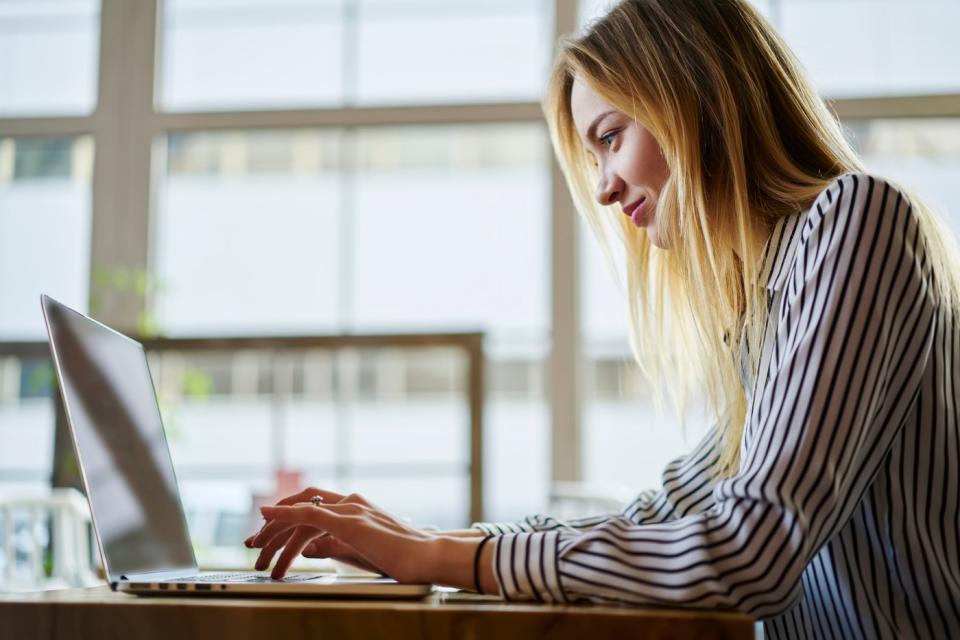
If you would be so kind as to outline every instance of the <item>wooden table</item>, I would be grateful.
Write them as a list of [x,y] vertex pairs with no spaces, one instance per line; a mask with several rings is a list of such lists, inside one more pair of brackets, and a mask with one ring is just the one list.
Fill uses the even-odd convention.
[[493,640],[512,638],[589,639],[662,638],[745,639],[754,637],[754,624],[747,616],[729,612],[581,605],[553,605],[506,603],[498,599],[464,592],[438,592],[421,600],[358,600],[195,597],[140,597],[115,593],[105,587],[34,593],[0,593],[0,639],[185,640],[198,640],[254,638],[272,640],[379,638],[398,640],[405,638],[458,638]]

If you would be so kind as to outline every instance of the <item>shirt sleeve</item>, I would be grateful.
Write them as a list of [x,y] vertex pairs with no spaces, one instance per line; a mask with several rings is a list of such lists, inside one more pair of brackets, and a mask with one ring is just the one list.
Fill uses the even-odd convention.
[[713,467],[719,462],[721,433],[714,421],[693,451],[678,457],[666,466],[662,474],[662,487],[658,490],[649,490],[642,492],[618,513],[611,513],[563,521],[548,515],[536,514],[515,522],[478,522],[470,525],[488,536],[516,533],[559,531],[580,532],[593,529],[615,519],[625,519],[635,524],[644,524],[670,521],[687,514],[708,509],[713,503],[713,491],[716,475]]
[[764,386],[750,402],[747,416],[750,444],[742,450],[740,472],[715,484],[712,507],[680,518],[640,523],[623,516],[611,518],[585,532],[563,529],[505,534],[494,539],[493,568],[502,595],[509,600],[624,602],[738,609],[760,618],[784,612],[801,595],[801,575],[809,561],[848,520],[917,397],[924,368],[931,351],[938,302],[933,291],[915,216],[903,195],[882,180],[866,175],[845,175],[830,185],[817,199],[809,213],[786,281]]

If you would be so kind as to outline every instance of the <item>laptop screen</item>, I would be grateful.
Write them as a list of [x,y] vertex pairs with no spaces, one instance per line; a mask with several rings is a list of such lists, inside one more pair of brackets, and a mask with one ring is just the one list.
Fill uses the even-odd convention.
[[159,571],[196,570],[196,565],[151,377],[142,345],[45,296],[43,303],[55,364],[91,507],[94,522],[111,582],[124,575]]

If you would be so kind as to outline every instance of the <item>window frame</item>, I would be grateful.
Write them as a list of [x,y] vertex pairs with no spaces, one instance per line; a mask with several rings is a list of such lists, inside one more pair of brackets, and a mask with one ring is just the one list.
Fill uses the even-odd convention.
[[[509,122],[543,123],[541,105],[536,101],[467,104],[189,112],[160,112],[157,91],[162,0],[101,0],[97,101],[93,113],[84,116],[0,117],[0,134],[13,137],[34,136],[93,135],[95,147],[90,270],[91,288],[97,270],[123,268],[136,272],[151,272],[151,238],[155,201],[156,172],[166,165],[162,142],[167,134],[202,130],[319,127],[353,128],[357,127]],[[550,481],[582,481],[582,404],[587,394],[582,384],[590,378],[579,313],[580,283],[577,243],[581,230],[559,166],[555,158],[551,161],[550,318],[547,395],[551,440]],[[827,106],[842,120],[913,118],[960,118],[960,93],[953,94],[858,98],[827,100]],[[152,302],[131,292],[106,291],[99,302],[98,316],[122,330],[133,331]],[[578,4],[576,0],[543,0],[553,2],[553,41],[577,28]],[[775,24],[779,2],[775,2],[773,16]]]

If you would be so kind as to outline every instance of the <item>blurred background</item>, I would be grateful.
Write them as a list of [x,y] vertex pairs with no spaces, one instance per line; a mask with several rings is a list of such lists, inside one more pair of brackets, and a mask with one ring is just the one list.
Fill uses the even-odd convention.
[[[572,514],[612,506],[658,484],[662,466],[695,441],[705,408],[693,412],[686,435],[673,415],[656,415],[629,360],[626,300],[585,225],[576,218],[551,152],[539,104],[557,37],[600,15],[609,3],[544,0],[0,0],[0,497],[44,496],[52,484],[77,487],[76,467],[58,420],[38,296],[42,291],[131,335],[151,340],[150,360],[192,536],[202,566],[243,566],[251,557],[238,544],[249,531],[255,505],[306,483],[360,494],[419,524],[456,529],[477,519],[508,520],[553,509]],[[957,0],[757,0],[756,4],[791,44],[871,169],[917,189],[960,232],[960,46],[954,32],[960,13]],[[456,343],[286,346],[252,339],[298,336],[434,335],[482,333],[481,367]],[[18,528],[13,511],[0,512],[8,542],[0,552],[0,576],[18,563],[19,540],[43,539],[48,529],[35,523]],[[228,349],[182,349],[186,338],[226,338]]]

